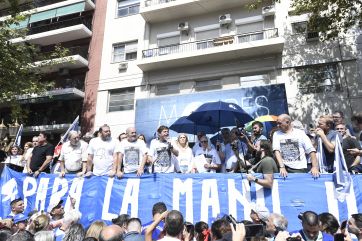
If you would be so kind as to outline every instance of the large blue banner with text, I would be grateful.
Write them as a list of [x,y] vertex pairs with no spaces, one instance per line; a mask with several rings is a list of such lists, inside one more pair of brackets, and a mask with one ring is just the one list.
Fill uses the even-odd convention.
[[277,85],[271,85],[246,88],[239,88],[227,90],[215,91],[208,91],[189,94],[167,96],[163,97],[156,97],[136,100],[136,108],[135,123],[138,133],[141,133],[145,135],[147,140],[150,140],[157,129],[160,125],[170,126],[180,117],[188,115],[202,104],[220,100],[237,104],[241,107],[254,118],[264,115],[277,115],[285,113],[288,113],[287,99],[284,84],[279,84]]
[[267,189],[253,183],[250,185],[241,174],[154,174],[140,176],[128,175],[121,179],[102,177],[78,178],[73,175],[63,178],[50,174],[42,174],[36,178],[4,168],[1,179],[1,207],[0,214],[4,219],[10,212],[10,201],[18,197],[24,198],[26,213],[34,209],[47,211],[48,203],[56,203],[61,199],[65,201],[65,210],[69,209],[70,195],[77,200],[76,206],[82,214],[81,223],[87,226],[92,222],[99,219],[108,221],[120,214],[128,213],[131,217],[139,217],[144,223],[151,220],[152,204],[161,201],[165,202],[168,208],[180,210],[184,215],[186,220],[194,223],[201,220],[211,223],[216,217],[225,214],[231,214],[239,220],[249,219],[250,209],[250,201],[265,205],[272,212],[285,214],[289,221],[289,230],[299,229],[300,223],[296,216],[302,211],[313,210],[318,213],[329,212],[333,214],[341,221],[347,219],[349,215],[362,211],[362,175],[353,175],[353,187],[345,202],[339,202],[335,197],[332,175],[326,174],[315,180],[308,174],[291,174],[284,180],[276,174],[273,189]]

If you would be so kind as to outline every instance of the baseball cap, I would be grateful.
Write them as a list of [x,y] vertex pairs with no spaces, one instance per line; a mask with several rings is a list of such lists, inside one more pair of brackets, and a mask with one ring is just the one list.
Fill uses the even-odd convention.
[[261,220],[265,222],[267,221],[270,214],[270,213],[267,207],[264,206],[259,204],[251,203],[251,210],[255,212],[258,216],[260,219]]
[[16,224],[20,222],[26,221],[28,220],[28,216],[21,213],[22,214],[18,214],[14,216],[13,221],[14,219],[14,224]]

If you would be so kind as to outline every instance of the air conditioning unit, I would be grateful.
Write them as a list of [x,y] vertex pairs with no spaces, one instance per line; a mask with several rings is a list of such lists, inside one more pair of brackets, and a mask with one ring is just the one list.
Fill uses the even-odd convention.
[[262,7],[262,15],[265,16],[270,16],[275,14],[275,5],[270,5],[268,6]]
[[179,22],[178,29],[181,33],[185,33],[188,34],[189,30],[189,26],[188,22],[181,22],[180,24]]
[[126,70],[128,67],[128,63],[127,62],[123,62],[119,64],[118,69],[121,70]]
[[58,75],[61,76],[65,76],[69,75],[69,69],[67,68],[60,68],[58,71]]
[[231,15],[229,14],[223,14],[225,15],[220,15],[219,18],[219,24],[222,26],[229,26],[232,22]]

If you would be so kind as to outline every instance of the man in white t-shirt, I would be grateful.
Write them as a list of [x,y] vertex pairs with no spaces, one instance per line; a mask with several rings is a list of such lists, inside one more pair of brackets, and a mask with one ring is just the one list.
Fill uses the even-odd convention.
[[152,141],[150,146],[149,155],[152,159],[152,172],[157,173],[168,173],[179,172],[180,170],[177,159],[178,154],[178,150],[174,148],[168,140],[169,136],[169,128],[162,125],[157,129],[158,136],[158,140]]
[[293,128],[291,124],[291,118],[288,114],[283,114],[278,117],[277,122],[279,130],[274,133],[273,138],[273,149],[274,153],[279,165],[280,170],[280,174],[282,177],[286,177],[288,173],[307,173],[307,163],[306,154],[309,154],[312,162],[311,174],[315,177],[319,177],[319,171],[318,164],[316,156],[316,151],[307,135],[301,130]]
[[137,173],[138,177],[142,175],[144,171],[144,167],[147,159],[147,148],[145,142],[141,140],[137,139],[137,133],[135,127],[129,127],[126,131],[126,135],[127,137],[117,144],[116,151],[118,155],[118,159],[120,162],[117,168],[117,173],[122,172],[121,168],[123,163],[123,169],[124,167],[123,173]]
[[[118,161],[117,157],[117,153],[115,151],[116,144],[117,142],[111,138],[111,134],[110,127],[106,124],[99,128],[99,136],[91,140],[89,144],[87,152],[88,152],[88,158],[86,168],[86,176],[91,176],[92,174],[98,176],[107,175],[113,177],[116,173]],[[93,164],[93,172],[91,171]]]
[[60,176],[63,177],[65,176],[65,173],[81,175],[83,174],[82,170],[85,170],[88,155],[87,150],[88,144],[80,139],[80,134],[76,131],[69,131],[69,141],[65,142],[62,147],[59,158],[60,166],[61,169]]

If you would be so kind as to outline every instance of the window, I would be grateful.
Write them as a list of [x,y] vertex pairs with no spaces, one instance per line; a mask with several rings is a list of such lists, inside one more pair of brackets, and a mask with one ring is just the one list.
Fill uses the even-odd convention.
[[135,3],[135,1],[126,1],[122,0],[124,1],[118,1],[117,17],[123,17],[139,13],[140,3]]
[[180,36],[178,35],[176,36],[169,37],[165,38],[162,38],[158,39],[159,53],[159,55],[165,55],[173,53],[178,53],[180,40]]
[[305,34],[307,31],[307,22],[305,21],[301,22],[298,22],[292,23],[292,33],[295,34]]
[[171,84],[160,84],[156,86],[156,95],[160,95],[175,94],[179,93],[180,91],[179,83],[173,83]]
[[337,71],[337,64],[329,64],[327,65],[318,65],[306,67],[298,68],[296,69],[298,81],[298,88],[302,94],[319,93],[326,93],[330,92],[339,91],[341,87],[338,80]]
[[195,90],[200,91],[213,90],[217,89],[221,89],[221,81],[219,80],[207,80],[203,81],[197,81],[195,85]]
[[126,88],[128,89],[123,89],[111,90],[109,93],[109,101],[108,112],[131,110],[135,109],[134,108],[134,92],[135,92],[134,88]]
[[137,59],[137,46],[138,42],[137,41],[133,41],[133,42],[122,43],[118,43],[113,45],[113,58],[112,62],[115,63],[121,62],[124,61],[128,61]]

